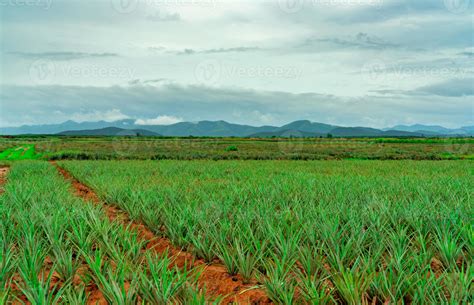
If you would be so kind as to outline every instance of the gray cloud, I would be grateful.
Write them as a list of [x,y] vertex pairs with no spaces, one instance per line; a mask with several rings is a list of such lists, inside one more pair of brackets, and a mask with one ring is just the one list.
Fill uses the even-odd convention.
[[132,86],[141,85],[149,85],[166,82],[172,82],[172,80],[167,78],[159,78],[157,79],[146,79],[148,80],[135,79],[128,82],[128,85]]
[[[441,14],[452,13],[450,5],[452,2],[454,7],[456,3],[453,1],[413,0],[358,0],[350,1],[323,0],[319,1],[303,1],[304,4],[299,12],[292,14],[286,14],[286,17],[297,23],[314,23],[318,20],[313,16],[321,16],[327,22],[346,25],[369,24],[371,25],[404,17],[421,16],[433,16]],[[472,10],[457,12],[459,16],[468,16]],[[276,15],[282,15],[281,11],[276,10]]]
[[149,15],[145,18],[149,21],[156,22],[163,22],[180,21],[181,19],[180,15],[177,13],[163,13],[159,11]]
[[455,97],[474,96],[474,78],[468,78],[466,79],[453,79],[443,82],[419,88],[415,91],[419,92],[441,96],[446,97]]
[[[212,88],[200,86],[183,86],[175,84],[166,84],[159,86],[142,85],[101,87],[54,86],[31,87],[27,86],[5,86],[0,96],[5,103],[4,110],[20,121],[32,123],[44,122],[53,123],[68,119],[76,112],[92,111],[103,113],[117,108],[121,115],[132,117],[151,117],[165,113],[169,115],[180,117],[188,121],[221,119],[233,122],[260,125],[265,118],[265,124],[283,124],[296,119],[306,119],[334,124],[384,127],[401,123],[425,123],[436,122],[450,126],[450,122],[466,125],[472,124],[472,103],[467,99],[431,96],[418,96],[415,103],[413,97],[399,98],[368,96],[347,98],[310,92],[298,94],[274,91],[260,91],[229,88]],[[63,115],[51,117],[51,113],[60,113]],[[24,112],[25,107],[29,109],[28,113]]]
[[398,44],[391,43],[380,38],[376,36],[367,34],[367,33],[360,32],[352,37],[346,38],[338,38],[334,37],[330,38],[312,38],[308,39],[303,43],[296,48],[312,50],[319,49],[323,44],[329,44],[336,47],[347,48],[373,49],[376,50],[388,49],[388,48],[392,49],[400,47]]
[[[457,47],[472,47],[472,0],[470,9],[456,11],[457,2],[462,3],[467,1],[419,0],[385,0],[323,1],[303,1],[305,4],[302,9],[292,14],[288,14],[279,10],[271,10],[278,19],[284,20],[294,26],[298,26],[307,31],[317,32],[317,39],[326,39],[327,43],[331,42],[335,45],[347,45],[363,47],[380,47],[370,41],[358,41],[354,38],[350,39],[343,36],[356,35],[360,33],[369,33],[374,36],[383,37],[384,42],[388,43],[388,50],[393,51],[392,48],[398,46],[402,51],[409,50],[428,50],[432,51],[441,49]],[[322,41],[312,41],[320,44]]]
[[467,57],[471,58],[474,57],[474,52],[460,52],[462,53],[458,53],[458,55]]
[[31,59],[44,59],[62,61],[81,59],[88,58],[97,58],[114,57],[118,57],[119,55],[115,53],[96,53],[74,52],[42,52],[38,53],[28,52],[20,52],[9,52],[8,54],[14,55],[22,58]]
[[166,47],[162,46],[150,46],[152,47],[148,47],[147,50],[151,52],[156,53],[164,52],[168,49]]
[[[344,125],[386,126],[401,123],[458,124],[472,124],[472,91],[468,79],[474,78],[474,65],[472,61],[472,10],[463,12],[448,5],[457,1],[412,0],[300,1],[307,4],[299,10],[288,12],[279,0],[242,2],[223,0],[213,6],[185,5],[179,1],[138,1],[133,11],[123,13],[109,1],[79,1],[55,0],[50,8],[46,9],[32,5],[7,5],[2,7],[0,31],[2,54],[0,77],[1,95],[1,121],[38,123],[75,117],[73,113],[88,113],[90,108],[100,115],[116,108],[126,115],[137,117],[151,117],[163,114],[178,116],[191,121],[202,119],[224,119],[237,122],[257,124],[261,122],[278,124],[297,119],[306,119]],[[33,62],[40,58],[55,61],[44,80]],[[192,86],[197,83],[205,84],[216,88]],[[50,116],[58,108],[61,114]],[[48,85],[35,87],[29,84]]]
[[398,96],[398,98],[415,97],[427,96],[430,97],[447,97],[456,98],[469,97],[474,95],[474,78],[456,79],[450,79],[450,80],[426,86],[419,87],[412,90],[394,90],[390,89],[376,90],[371,91],[377,94],[392,96]]
[[250,52],[262,50],[260,48],[256,47],[233,47],[231,48],[227,48],[209,49],[203,50],[185,49],[182,51],[176,52],[176,54],[181,55],[205,54],[209,54],[228,53],[235,53]]

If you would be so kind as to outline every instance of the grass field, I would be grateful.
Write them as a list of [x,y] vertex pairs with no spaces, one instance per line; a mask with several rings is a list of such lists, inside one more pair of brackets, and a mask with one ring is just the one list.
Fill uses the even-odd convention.
[[27,304],[94,304],[94,300],[104,299],[110,304],[136,304],[138,295],[151,304],[163,304],[174,301],[186,304],[205,304],[204,300],[194,288],[194,274],[176,269],[167,269],[170,262],[166,256],[140,251],[144,246],[136,234],[125,229],[118,223],[109,221],[100,207],[86,204],[72,195],[69,190],[70,185],[60,176],[55,168],[45,162],[29,162],[15,163],[9,174],[5,192],[0,198],[0,229],[1,233],[0,280],[0,304],[30,302]]
[[46,159],[58,160],[65,159],[98,160],[137,159],[147,160],[173,159],[180,160],[207,159],[218,160],[329,160],[352,159],[389,160],[411,159],[416,160],[443,160],[474,159],[474,138],[418,138],[414,139],[404,138],[315,138],[293,139],[285,138],[277,139],[221,138],[158,138],[136,137],[66,137],[44,136],[23,136],[21,137],[6,137],[0,138],[0,150],[15,148],[27,144],[35,146],[37,153],[42,155]]
[[[236,302],[242,304],[472,304],[474,224],[473,219],[474,161],[466,160],[424,161],[402,160],[339,160],[305,161],[283,160],[115,160],[91,161],[69,160],[57,161],[57,166],[43,160],[25,161],[9,158],[0,172],[3,192],[0,196],[0,304],[199,304]],[[256,147],[255,154],[276,143],[235,139],[219,140],[219,150],[205,150],[205,139],[194,139],[199,145],[195,149],[204,155],[237,154],[247,150],[246,145]],[[44,139],[35,144],[40,154],[71,147],[92,153],[94,147],[100,147],[98,153],[107,153],[110,139],[84,144],[85,139],[56,142],[43,150]],[[394,139],[390,145],[412,145],[423,153],[444,143],[419,143]],[[471,153],[472,144],[458,142],[464,152]],[[369,139],[353,139],[365,147]],[[28,145],[29,141],[23,139],[15,147]],[[145,149],[139,148],[138,152],[145,158]],[[225,150],[233,144],[238,150]],[[313,148],[307,139],[301,141]]]
[[0,160],[12,161],[15,160],[25,160],[38,159],[42,156],[41,155],[36,153],[34,144],[28,144],[26,145],[22,145],[11,148],[6,149],[2,152],[0,154]]
[[159,234],[164,226],[164,234],[175,244],[210,262],[216,258],[222,259],[230,275],[239,273],[249,280],[254,277],[259,278],[271,299],[278,304],[306,303],[332,301],[356,305],[363,300],[395,301],[404,300],[417,304],[424,303],[438,304],[450,300],[455,303],[467,302],[472,278],[472,192],[474,185],[472,178],[474,168],[472,162],[419,162],[397,161],[290,162],[258,161],[228,162],[132,162],[66,162],[61,164],[81,180],[92,186],[105,201],[114,202]]

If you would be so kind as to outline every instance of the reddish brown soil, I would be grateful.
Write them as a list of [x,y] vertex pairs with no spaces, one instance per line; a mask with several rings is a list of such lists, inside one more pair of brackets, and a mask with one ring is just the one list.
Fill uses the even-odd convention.
[[3,187],[6,181],[6,176],[9,169],[9,167],[0,167],[0,194],[2,194],[4,192]]
[[[199,287],[206,287],[206,296],[211,299],[219,297],[224,297],[222,304],[273,304],[262,289],[255,288],[258,284],[255,280],[248,284],[244,284],[241,275],[233,276],[228,274],[224,265],[218,261],[208,264],[206,264],[203,260],[197,259],[190,253],[173,246],[169,239],[155,235],[153,232],[142,223],[131,220],[126,212],[113,205],[103,203],[92,189],[78,181],[68,172],[59,166],[54,162],[52,162],[63,176],[72,183],[74,189],[75,195],[92,202],[96,204],[102,204],[108,217],[112,221],[120,221],[129,229],[138,232],[142,239],[147,242],[147,249],[159,253],[164,253],[166,250],[168,254],[173,260],[173,265],[182,268],[185,266],[193,266],[202,270],[201,274],[198,280]],[[103,296],[96,294],[89,300],[91,304],[102,303]]]

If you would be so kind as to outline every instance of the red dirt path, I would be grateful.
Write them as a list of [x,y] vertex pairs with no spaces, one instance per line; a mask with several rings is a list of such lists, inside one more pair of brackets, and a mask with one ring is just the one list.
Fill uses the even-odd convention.
[[0,194],[2,194],[4,192],[3,187],[6,181],[6,176],[8,172],[9,168],[10,167],[0,167]]
[[[208,265],[202,260],[197,259],[190,253],[173,246],[169,239],[157,236],[148,228],[142,223],[131,220],[126,212],[112,205],[108,204],[102,202],[92,189],[80,182],[64,169],[59,166],[54,162],[50,162],[55,166],[65,179],[70,181],[74,189],[75,195],[93,203],[103,205],[108,218],[112,221],[121,221],[128,229],[137,231],[141,238],[147,242],[147,249],[162,253],[168,251],[170,257],[174,258],[174,265],[182,268],[186,265],[202,268],[202,272],[198,280],[198,286],[206,288],[206,296],[211,299],[225,296],[221,304],[273,304],[261,288],[252,288],[259,284],[255,280],[248,284],[244,284],[241,275],[233,276],[228,274],[224,265],[216,260],[216,261]],[[89,304],[103,304],[103,298],[98,290],[92,294]]]

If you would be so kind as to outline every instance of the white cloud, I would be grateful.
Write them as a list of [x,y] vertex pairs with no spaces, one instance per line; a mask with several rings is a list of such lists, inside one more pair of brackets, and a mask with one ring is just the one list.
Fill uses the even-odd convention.
[[[474,62],[472,58],[472,15],[469,10],[455,13],[447,3],[456,1],[409,0],[309,0],[305,1],[251,0],[139,1],[135,11],[125,15],[115,11],[108,1],[78,1],[56,0],[49,10],[18,5],[2,7],[2,62],[0,82],[0,125],[40,124],[69,120],[115,120],[130,117],[139,124],[170,124],[182,120],[226,120],[239,123],[281,125],[297,118],[343,125],[369,125],[375,127],[405,123],[407,116],[413,120],[408,123],[466,125],[473,121],[471,81],[474,77]],[[37,58],[54,61],[43,69],[37,65]],[[179,56],[180,50],[194,50],[193,56]],[[150,114],[174,114],[151,118]],[[64,20],[68,20],[68,27],[61,26]],[[154,24],[149,21],[172,21]]]
[[93,121],[98,121],[102,120],[107,122],[111,122],[115,121],[129,118],[129,116],[125,114],[122,113],[120,109],[111,109],[113,110],[103,111],[97,111],[97,110],[90,112],[85,112],[73,113],[71,116],[71,120],[78,122]]
[[163,116],[157,116],[156,118],[148,119],[137,119],[135,122],[136,125],[169,125],[173,124],[184,121],[181,117],[170,116],[166,115],[161,115]]
[[275,122],[276,119],[275,119],[274,115],[273,115],[269,113],[260,113],[262,112],[255,110],[257,111],[253,111],[252,114],[256,119],[258,121],[262,123],[263,124],[270,124],[274,122]]

